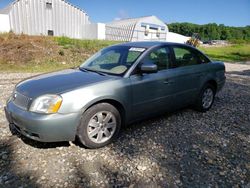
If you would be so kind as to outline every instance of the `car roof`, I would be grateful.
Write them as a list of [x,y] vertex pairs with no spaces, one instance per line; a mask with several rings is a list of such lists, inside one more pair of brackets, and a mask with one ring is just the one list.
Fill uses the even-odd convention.
[[198,51],[209,59],[210,58],[206,55],[200,50],[195,47],[192,46],[187,44],[179,43],[168,42],[158,41],[143,41],[139,42],[133,42],[121,43],[113,46],[123,46],[132,47],[145,48],[150,49],[148,48],[155,47],[164,45],[175,46],[180,46],[185,47],[196,50],[197,51]]
[[192,47],[190,46],[185,44],[175,43],[168,42],[152,41],[144,41],[140,42],[132,42],[122,43],[114,46],[124,46],[135,47],[148,48],[156,46],[167,45],[174,45],[185,46]]

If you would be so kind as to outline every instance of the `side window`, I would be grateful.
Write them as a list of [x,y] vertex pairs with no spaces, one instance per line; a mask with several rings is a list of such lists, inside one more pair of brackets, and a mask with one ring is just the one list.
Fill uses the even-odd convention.
[[173,47],[174,55],[175,53],[176,65],[178,67],[187,66],[199,64],[199,60],[197,56],[191,49],[180,47]]
[[127,57],[126,61],[126,65],[131,65],[136,61],[139,56],[140,56],[141,52],[133,51],[129,51]]
[[210,61],[208,58],[198,51],[197,50],[197,55],[199,59],[202,64],[209,63]]
[[163,48],[159,48],[149,53],[144,60],[144,63],[152,63],[157,65],[158,66],[158,70],[160,70],[169,69],[170,67],[170,52],[168,48],[164,47]]

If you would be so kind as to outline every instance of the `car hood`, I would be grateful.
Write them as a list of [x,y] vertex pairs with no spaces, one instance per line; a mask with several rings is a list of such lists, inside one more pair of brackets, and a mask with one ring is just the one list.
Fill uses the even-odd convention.
[[30,78],[19,83],[16,87],[16,91],[22,94],[31,98],[35,98],[42,95],[47,94],[58,94],[73,90],[78,88],[87,86],[87,85],[96,83],[112,79],[115,79],[115,77],[106,75],[104,76],[94,72],[85,72],[81,71],[78,69],[69,69],[61,71],[45,74]]

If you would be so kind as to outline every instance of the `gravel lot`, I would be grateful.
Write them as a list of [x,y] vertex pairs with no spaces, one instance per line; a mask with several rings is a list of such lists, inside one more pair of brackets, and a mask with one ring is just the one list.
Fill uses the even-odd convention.
[[250,65],[241,65],[227,64],[227,82],[222,92],[217,95],[213,108],[208,112],[203,114],[187,109],[132,125],[123,130],[118,140],[112,144],[104,148],[96,150],[88,150],[74,144],[66,142],[45,144],[32,141],[21,136],[12,136],[9,131],[7,122],[4,116],[3,107],[15,84],[19,81],[33,74],[10,74],[4,73],[0,74],[0,187],[131,187],[246,187],[250,187]]

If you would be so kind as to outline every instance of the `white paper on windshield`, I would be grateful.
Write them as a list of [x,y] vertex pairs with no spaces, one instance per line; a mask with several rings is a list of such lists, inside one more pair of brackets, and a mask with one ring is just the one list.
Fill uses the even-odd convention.
[[145,50],[145,48],[139,48],[133,47],[129,49],[129,51],[142,52],[146,51]]

